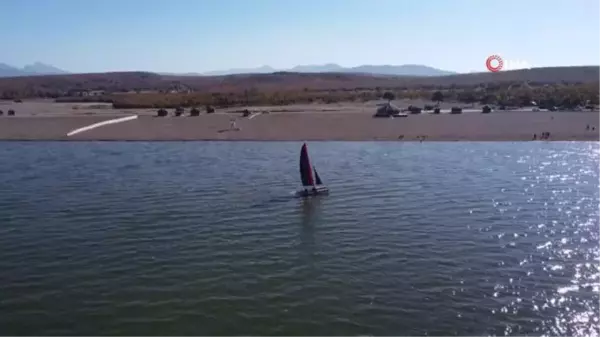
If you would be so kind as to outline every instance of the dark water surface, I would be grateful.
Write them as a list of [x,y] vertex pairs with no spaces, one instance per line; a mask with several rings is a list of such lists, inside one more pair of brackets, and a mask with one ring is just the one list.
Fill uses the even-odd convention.
[[299,142],[84,143],[0,142],[0,334],[148,334],[155,335],[214,334],[325,335],[329,334],[474,335],[598,335],[599,312],[599,194],[598,143],[575,142],[469,143],[425,143],[339,142],[309,143],[309,153],[332,194],[317,199],[303,200],[291,196],[299,183],[298,168]]

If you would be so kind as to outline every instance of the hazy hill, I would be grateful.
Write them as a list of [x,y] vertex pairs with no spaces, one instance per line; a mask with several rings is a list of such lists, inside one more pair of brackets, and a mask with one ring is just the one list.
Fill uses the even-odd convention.
[[22,76],[24,72],[20,69],[13,67],[3,63],[0,63],[0,77],[5,77]]
[[446,71],[423,65],[407,65],[409,64],[397,66],[389,65],[364,65],[348,69],[344,69],[344,72],[355,73],[361,73],[382,74],[387,75],[410,76],[440,76],[457,74],[456,72]]
[[14,67],[0,62],[0,77],[30,76],[35,75],[44,75],[65,74],[69,73],[65,71],[50,65],[45,64],[40,62],[36,62],[33,64],[24,66],[23,68]]
[[[195,73],[188,74],[188,76],[216,76],[234,74],[240,74],[263,73],[271,73],[277,71],[277,70],[269,66],[263,66],[258,68],[243,68],[224,70],[213,71],[204,73],[203,74]],[[173,74],[176,75],[178,74]]]
[[[181,76],[217,76],[243,74],[267,74],[277,72],[319,73],[359,73],[381,75],[416,76],[439,76],[456,74],[458,73],[438,69],[423,65],[364,65],[348,68],[332,63],[320,65],[299,65],[289,69],[276,69],[267,65],[256,68],[242,68],[212,71],[203,73],[193,73],[193,72],[181,74],[173,73],[165,73],[162,75]],[[41,62],[37,62],[20,68],[0,63],[0,77],[8,77],[40,75],[68,74],[69,72]]]
[[334,63],[319,65],[299,65],[289,69],[278,69],[268,66],[264,66],[256,68],[231,69],[214,71],[202,73],[189,73],[181,74],[169,73],[164,75],[197,76],[214,76],[244,74],[264,74],[278,72],[316,73],[360,73],[382,75],[417,76],[439,76],[457,74],[456,72],[446,71],[423,65],[364,65],[346,68]]
[[15,77],[11,78],[0,78],[0,93],[6,96],[35,97],[45,93],[60,94],[73,89],[103,90],[112,91],[150,90],[170,90],[174,88],[188,88],[195,91],[208,92],[244,92],[245,90],[270,92],[320,90],[372,90],[378,88],[395,88],[399,89],[422,88],[428,89],[458,87],[475,87],[484,85],[507,84],[521,84],[525,82],[537,86],[547,84],[566,83],[598,83],[600,74],[600,66],[579,66],[577,67],[557,67],[523,70],[449,75],[432,77],[408,76],[380,76],[365,74],[339,73],[314,73],[280,72],[268,74],[244,74],[220,76],[183,76],[163,75],[145,72],[124,72]]
[[51,65],[46,64],[39,62],[35,62],[34,64],[28,65],[27,65],[22,68],[24,72],[31,74],[47,74],[45,75],[54,74],[67,74],[68,72],[64,70],[58,68]]
[[308,73],[325,72],[348,73],[358,73],[384,75],[411,76],[443,76],[445,75],[458,74],[455,72],[446,71],[423,65],[363,65],[355,67],[347,68],[342,67],[336,64],[326,64],[324,65],[311,65],[297,66],[289,70],[292,72],[304,72]]

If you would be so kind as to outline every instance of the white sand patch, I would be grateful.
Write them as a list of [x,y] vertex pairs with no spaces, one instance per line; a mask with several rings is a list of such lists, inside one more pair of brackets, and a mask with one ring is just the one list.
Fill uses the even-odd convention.
[[120,123],[136,119],[138,118],[138,115],[132,115],[134,116],[130,116],[109,120],[105,121],[96,123],[80,128],[73,130],[68,133],[67,134],[68,137],[80,133],[94,129],[100,127],[107,125],[113,124]]

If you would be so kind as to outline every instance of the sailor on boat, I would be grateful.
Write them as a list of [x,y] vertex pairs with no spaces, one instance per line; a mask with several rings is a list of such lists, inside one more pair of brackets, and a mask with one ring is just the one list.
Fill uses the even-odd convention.
[[[319,191],[317,187],[317,185],[313,185],[313,186],[310,191],[315,195],[319,193]],[[308,195],[309,193],[308,187],[307,189],[305,186],[304,191],[304,193]],[[320,179],[318,179],[319,183],[320,185]],[[316,174],[316,171],[315,172]]]

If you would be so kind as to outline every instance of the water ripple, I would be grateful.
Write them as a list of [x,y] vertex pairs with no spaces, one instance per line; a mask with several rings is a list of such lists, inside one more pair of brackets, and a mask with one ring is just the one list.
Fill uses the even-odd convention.
[[598,336],[600,278],[598,163],[600,153],[597,143],[574,142],[530,143],[362,143],[326,142],[309,144],[312,160],[332,190],[328,197],[307,200],[292,198],[297,184],[298,143],[220,142],[186,143],[10,143],[0,143],[0,225],[0,330],[6,334],[249,335],[405,334],[410,335],[553,335]]

